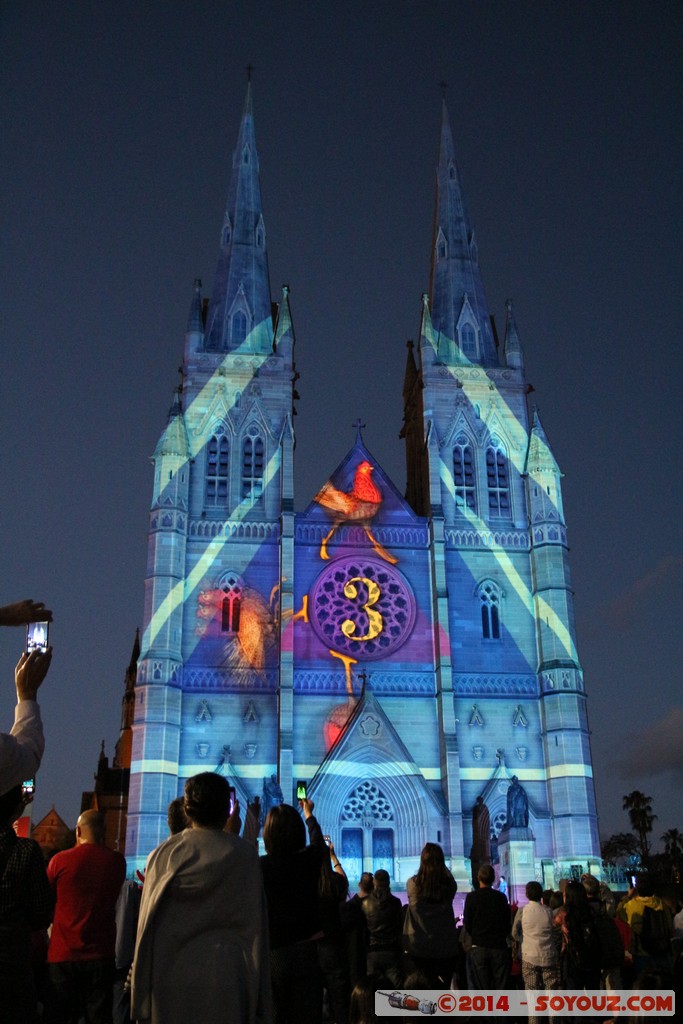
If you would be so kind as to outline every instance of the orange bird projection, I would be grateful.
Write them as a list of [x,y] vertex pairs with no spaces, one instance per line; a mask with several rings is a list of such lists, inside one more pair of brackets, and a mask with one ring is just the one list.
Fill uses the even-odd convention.
[[333,525],[323,540],[320,549],[320,557],[325,560],[330,558],[327,549],[328,543],[339,526],[345,523],[362,526],[376,553],[389,563],[394,564],[399,560],[391,555],[377,540],[372,533],[369,524],[377,513],[382,503],[382,494],[371,478],[374,466],[365,459],[358,466],[355,472],[353,487],[349,493],[343,492],[334,487],[329,480],[316,495],[314,500],[331,512]]

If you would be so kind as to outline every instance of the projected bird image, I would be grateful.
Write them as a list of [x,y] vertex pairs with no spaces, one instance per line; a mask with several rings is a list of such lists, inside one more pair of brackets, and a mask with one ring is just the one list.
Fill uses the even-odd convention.
[[347,493],[336,488],[330,481],[326,482],[313,499],[329,512],[334,524],[321,542],[320,557],[325,560],[329,560],[328,545],[338,527],[346,524],[359,526],[363,528],[376,553],[387,562],[394,564],[399,560],[392,555],[377,541],[370,528],[370,524],[380,509],[383,495],[372,479],[374,465],[364,459],[358,466],[355,472],[352,490]]
[[218,589],[204,590],[199,593],[197,601],[197,625],[194,633],[199,637],[220,644],[219,658],[221,666],[235,672],[251,669],[261,671],[270,663],[276,651],[277,633],[275,620],[271,607],[259,592],[249,587],[233,588],[228,592]]

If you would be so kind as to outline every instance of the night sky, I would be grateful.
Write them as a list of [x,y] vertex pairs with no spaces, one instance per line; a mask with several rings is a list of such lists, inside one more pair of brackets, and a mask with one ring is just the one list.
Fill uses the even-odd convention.
[[[669,827],[683,828],[683,692],[680,669],[683,622],[681,427],[683,8],[674,2],[317,2],[4,2],[0,7],[1,314],[2,318],[1,603],[31,595],[54,608],[54,664],[40,697],[48,740],[34,808],[35,821],[53,806],[73,826],[83,789],[90,789],[102,738],[111,757],[118,734],[124,673],[142,614],[152,454],[172,401],[195,276],[210,292],[249,62],[253,65],[254,108],[273,297],[288,283],[297,342],[296,508],[303,509],[353,443],[355,418],[363,419],[365,444],[402,491],[405,484],[401,392],[407,339],[418,337],[421,293],[427,290],[442,79],[488,301],[502,334],[506,299],[512,296],[534,401],[561,468],[576,601],[578,647],[585,674],[602,836],[629,828],[621,797],[637,787],[654,798],[656,840]],[[0,636],[2,728],[12,721],[12,669],[23,647],[23,632],[6,629]]]

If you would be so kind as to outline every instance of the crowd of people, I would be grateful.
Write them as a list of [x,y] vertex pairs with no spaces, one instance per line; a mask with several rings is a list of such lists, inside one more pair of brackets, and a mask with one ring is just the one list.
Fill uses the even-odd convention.
[[[459,919],[453,908],[458,886],[437,843],[425,843],[416,874],[406,881],[406,903],[391,892],[390,874],[382,868],[362,875],[357,892],[351,895],[344,867],[317,820],[311,799],[271,807],[263,825],[263,856],[258,856],[259,800],[248,806],[242,828],[241,811],[224,776],[209,772],[187,779],[184,794],[168,807],[169,838],[153,850],[140,877],[127,880],[125,858],[105,846],[103,816],[91,809],[78,818],[75,847],[54,855],[46,867],[37,843],[17,837],[12,825],[25,805],[21,782],[35,774],[45,746],[36,694],[50,667],[51,650],[23,654],[15,673],[17,704],[13,729],[0,735],[0,1016],[4,1024],[188,1024],[367,1024],[375,1019],[375,996],[435,990],[487,992],[520,988],[548,990],[680,989],[683,937],[681,894],[672,887],[658,892],[645,876],[620,901],[593,875],[561,882],[559,891],[543,890],[539,882],[529,881],[523,906],[510,905],[489,863],[481,863]],[[29,601],[0,609],[0,625],[52,619],[48,609]]]

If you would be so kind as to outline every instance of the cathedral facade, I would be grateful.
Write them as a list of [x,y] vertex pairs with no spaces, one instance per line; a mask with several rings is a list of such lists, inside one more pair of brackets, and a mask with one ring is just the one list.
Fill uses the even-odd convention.
[[442,109],[430,291],[424,298],[419,344],[408,348],[403,395],[408,491],[402,496],[365,444],[359,424],[354,446],[302,512],[295,511],[293,480],[294,339],[287,288],[272,304],[250,85],[236,143],[213,290],[205,301],[197,281],[185,336],[182,383],[155,451],[143,632],[137,674],[126,851],[132,866],[141,867],[150,850],[166,837],[166,809],[190,775],[209,770],[226,775],[243,805],[259,796],[264,811],[275,802],[295,803],[298,783],[305,782],[324,832],[329,833],[351,879],[385,866],[399,889],[414,872],[425,841],[439,841],[462,888],[480,861],[492,859],[503,876],[552,884],[561,875],[599,868],[600,857],[583,677],[577,654],[560,472],[538,416],[528,411],[523,355],[510,302],[502,343],[488,313],[474,235],[466,211],[446,107]]

